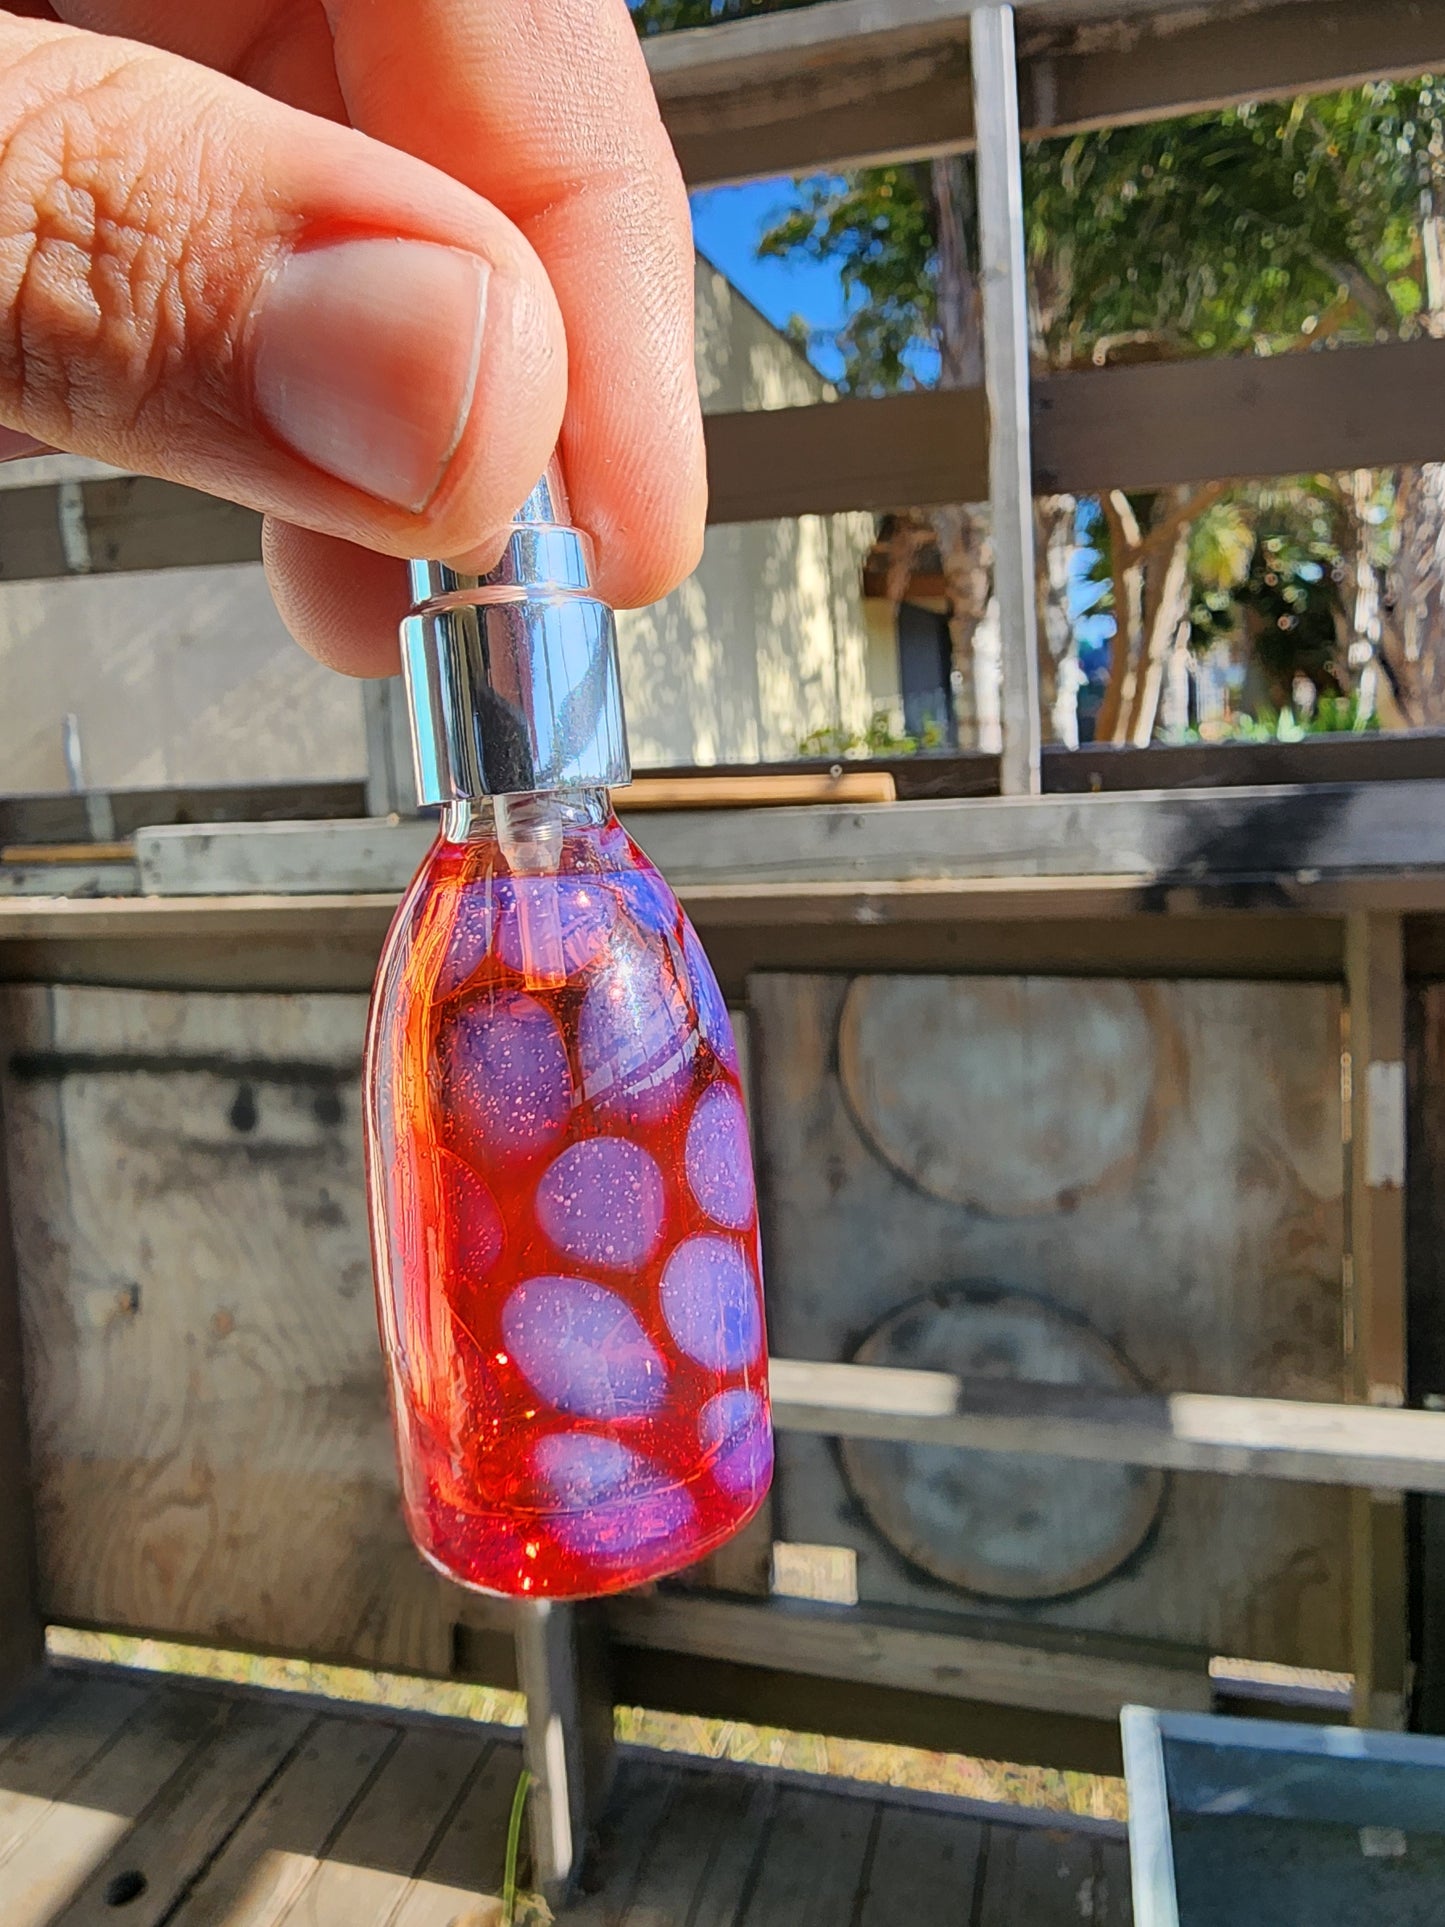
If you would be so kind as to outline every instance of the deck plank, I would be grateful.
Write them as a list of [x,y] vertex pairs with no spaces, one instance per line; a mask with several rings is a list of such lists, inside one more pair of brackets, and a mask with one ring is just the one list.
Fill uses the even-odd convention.
[[404,1728],[400,1742],[388,1755],[284,1918],[313,1927],[387,1927],[460,1799],[485,1760],[491,1740],[483,1731],[474,1736],[455,1729]]
[[316,1716],[280,1700],[223,1702],[224,1714],[202,1744],[164,1785],[134,1825],[95,1869],[69,1906],[56,1916],[51,1927],[114,1927],[116,1903],[105,1896],[112,1879],[127,1873],[143,1875],[146,1887],[125,1907],[126,1927],[161,1927],[198,1875],[257,1802],[269,1780],[298,1749]]
[[661,1828],[667,1823],[678,1788],[676,1771],[652,1761],[625,1760],[598,1829],[598,1837],[583,1872],[584,1892],[558,1915],[567,1927],[623,1927]]
[[1130,1863],[1127,1842],[1121,1840],[1100,1840],[1095,1843],[1096,1888],[1094,1920],[1094,1927],[1132,1927],[1133,1919]]
[[[507,1828],[522,1761],[520,1742],[500,1741],[492,1744],[483,1762],[390,1927],[465,1927],[468,1917],[486,1919],[481,1902],[500,1895],[504,1881]],[[527,1830],[522,1835],[524,1860]],[[520,1872],[525,1886],[525,1865]]]
[[[70,1744],[71,1752],[61,1783],[31,1792],[7,1794],[6,1849],[0,1863],[0,1918],[7,1927],[48,1927],[171,1779],[229,1719],[229,1709],[203,1694],[147,1693],[143,1688],[98,1682],[105,1716],[94,1727],[79,1722],[66,1734],[63,1721],[35,1738]],[[131,1711],[117,1727],[110,1724],[128,1699]],[[13,1755],[0,1781],[12,1781],[17,1767]],[[109,1737],[97,1743],[96,1734],[109,1724]]]
[[387,1752],[399,1743],[400,1730],[384,1723],[341,1717],[320,1719],[291,1760],[203,1875],[175,1917],[175,1927],[278,1927]]
[[880,1829],[884,1809],[875,1801],[831,1796],[823,1792],[788,1788],[780,1793],[756,1884],[739,1917],[739,1927],[836,1927],[850,1920],[876,1834]]
[[929,1927],[970,1927],[982,1857],[984,1831],[981,1825],[948,1814],[893,1807],[884,1808],[867,1875],[867,1886],[856,1911],[855,1927],[893,1927],[900,1922],[927,1922]]
[[757,1776],[682,1767],[674,1770],[677,1786],[639,1875],[624,1920],[631,1927],[730,1927],[762,1845],[767,1816],[771,1809],[771,1785]]
[[146,1689],[112,1682],[86,1682],[74,1686],[69,1681],[53,1699],[41,1691],[13,1710],[9,1739],[0,1761],[0,1898],[5,1894],[4,1865],[50,1807],[141,1708],[147,1697]]
[[1107,1917],[1098,1911],[1099,1887],[1095,1863],[1095,1838],[1088,1834],[1032,1826],[1015,1828],[997,1824],[989,1826],[985,1846],[985,1872],[976,1927],[1089,1927]]

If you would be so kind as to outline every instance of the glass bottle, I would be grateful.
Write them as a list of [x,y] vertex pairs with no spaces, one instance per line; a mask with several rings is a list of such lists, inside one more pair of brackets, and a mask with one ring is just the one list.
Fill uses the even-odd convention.
[[501,566],[483,579],[413,564],[419,609],[402,631],[422,800],[444,803],[441,833],[401,905],[385,947],[371,1010],[366,1069],[368,1159],[379,1310],[408,1525],[422,1554],[460,1584],[515,1597],[580,1598],[620,1590],[692,1564],[746,1523],[766,1493],[772,1463],[755,1195],[747,1126],[729,1015],[701,945],[669,888],[615,818],[607,791],[628,776],[611,613],[590,594],[585,541],[568,526],[556,468],[523,507]]

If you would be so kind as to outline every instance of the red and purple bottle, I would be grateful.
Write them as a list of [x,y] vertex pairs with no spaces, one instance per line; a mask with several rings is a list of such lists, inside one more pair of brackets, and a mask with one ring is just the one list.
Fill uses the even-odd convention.
[[592,593],[586,539],[570,528],[556,465],[519,514],[502,564],[481,578],[432,563],[411,564],[416,611],[402,630],[421,803],[443,804],[442,830],[400,907],[382,956],[367,1044],[367,1139],[378,1304],[409,1529],[423,1555],[457,1582],[498,1595],[554,1599],[596,1596],[647,1582],[691,1564],[736,1532],[762,1503],[772,1466],[756,1205],[749,1137],[729,1016],[703,949],[670,889],[613,816],[608,790],[629,780],[613,615]]

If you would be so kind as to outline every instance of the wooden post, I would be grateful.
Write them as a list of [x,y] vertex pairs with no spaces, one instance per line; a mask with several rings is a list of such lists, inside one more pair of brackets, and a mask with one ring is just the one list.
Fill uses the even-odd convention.
[[1039,794],[1041,787],[1041,732],[1039,706],[1038,630],[1030,411],[1028,289],[1026,272],[1017,64],[1013,7],[981,6],[971,20],[971,59],[976,126],[985,377],[990,423],[989,462],[995,585],[1001,629],[1003,741],[1001,788],[1005,795]]
[[14,1242],[9,1212],[3,1111],[0,1111],[0,1702],[40,1667],[44,1659],[43,1630],[36,1599],[33,1504],[24,1405],[19,1306]]
[[368,680],[363,686],[363,695],[367,770],[366,789],[368,815],[374,817],[415,814],[417,802],[409,729],[401,677]]
[[[1349,919],[1346,952],[1350,1064],[1349,1349],[1355,1399],[1378,1406],[1403,1406],[1406,1385],[1405,1264],[1405,1169],[1406,1141],[1404,926],[1399,916],[1360,914]],[[1396,1729],[1404,1725],[1409,1684],[1406,1512],[1402,1495],[1360,1490],[1353,1497],[1355,1719],[1361,1725]]]
[[518,1605],[515,1626],[518,1678],[528,1706],[523,1753],[530,1773],[529,1820],[533,1883],[554,1907],[563,1905],[580,1871],[590,1828],[605,1801],[611,1783],[613,1710],[607,1675],[605,1641],[599,1613],[583,1606],[537,1601]]

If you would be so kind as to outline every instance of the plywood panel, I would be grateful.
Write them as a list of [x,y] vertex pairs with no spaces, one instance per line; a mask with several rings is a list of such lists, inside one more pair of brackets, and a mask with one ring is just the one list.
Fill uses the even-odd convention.
[[[1153,1388],[1327,1399],[1344,1396],[1339,993],[1333,986],[863,979],[767,975],[751,978],[772,1351],[780,1358],[847,1358],[879,1320],[906,1301],[950,1284],[985,1283],[1037,1293],[1093,1326]],[[1079,1597],[1026,1612],[1050,1624],[1163,1638],[1215,1652],[1337,1669],[1347,1664],[1348,1508],[1341,1494],[1248,1480],[1176,1475],[1155,1538],[1116,1576]],[[999,1617],[998,1604],[976,1602],[910,1568],[870,1527],[826,1439],[783,1437],[774,1506],[780,1538],[857,1546],[861,1600]]]
[[11,1187],[32,1394],[30,1416],[38,1500],[42,1606],[50,1617],[444,1673],[452,1638],[443,1585],[413,1554],[399,1518],[372,1300],[358,1110],[358,1069],[365,1000],[355,995],[203,995],[52,988],[5,991],[0,1007]]

